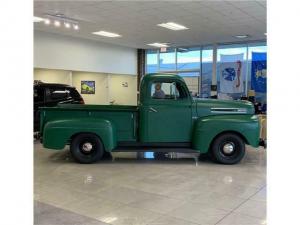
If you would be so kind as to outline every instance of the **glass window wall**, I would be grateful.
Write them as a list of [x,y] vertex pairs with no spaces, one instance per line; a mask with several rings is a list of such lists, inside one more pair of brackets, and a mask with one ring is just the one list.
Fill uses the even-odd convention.
[[[213,46],[200,46],[198,47],[188,47],[168,48],[163,53],[159,50],[147,50],[146,73],[165,72],[177,73],[184,78],[193,96],[208,98],[211,96],[211,88],[213,72]],[[240,99],[241,97],[248,96],[252,89],[253,83],[251,79],[253,76],[254,70],[252,57],[257,53],[266,53],[267,49],[266,42],[252,42],[254,43],[236,44],[219,44],[217,47],[216,77],[217,81],[218,98]],[[264,64],[259,64],[260,68],[256,68],[256,74],[266,77],[266,59]],[[260,92],[255,92],[255,96],[259,101],[264,102],[266,101],[266,93]],[[231,82],[235,82],[232,88],[227,85]],[[265,66],[265,68],[261,68],[260,67]]]

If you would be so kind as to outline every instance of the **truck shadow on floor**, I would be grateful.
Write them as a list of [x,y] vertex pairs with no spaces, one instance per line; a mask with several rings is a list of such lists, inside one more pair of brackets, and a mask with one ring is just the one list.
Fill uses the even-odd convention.
[[[141,163],[154,164],[199,164],[197,163],[206,164],[213,164],[214,162],[205,156],[201,156],[197,153],[184,153],[168,152],[164,153],[160,152],[118,152],[114,153],[105,153],[102,159],[98,162],[93,164],[109,164],[113,163],[124,164],[128,163],[139,164]],[[67,150],[63,150],[65,151],[55,152],[49,156],[49,160],[55,163],[76,163],[70,152]]]

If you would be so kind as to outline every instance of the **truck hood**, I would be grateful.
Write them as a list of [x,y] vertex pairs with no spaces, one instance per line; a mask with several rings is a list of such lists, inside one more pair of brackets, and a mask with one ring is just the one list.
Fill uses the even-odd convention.
[[198,99],[194,99],[196,105],[196,109],[198,117],[208,116],[211,115],[220,115],[225,114],[223,115],[234,114],[254,114],[254,107],[252,103],[248,101],[236,100],[227,100],[207,99],[202,99],[196,98]]

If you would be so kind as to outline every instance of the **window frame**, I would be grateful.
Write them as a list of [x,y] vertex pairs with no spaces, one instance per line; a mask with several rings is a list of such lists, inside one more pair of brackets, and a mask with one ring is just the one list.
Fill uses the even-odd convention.
[[[175,102],[177,101],[182,102],[191,101],[191,97],[186,86],[182,81],[175,79],[155,79],[150,82],[149,83],[147,93],[147,98],[148,98],[150,102],[158,103],[159,101],[160,103]],[[166,98],[161,99],[157,98],[152,98],[151,92],[152,88],[152,84],[153,85],[156,83],[176,83],[176,88],[178,84],[182,89],[183,93],[184,91],[185,97],[183,98],[172,99]]]

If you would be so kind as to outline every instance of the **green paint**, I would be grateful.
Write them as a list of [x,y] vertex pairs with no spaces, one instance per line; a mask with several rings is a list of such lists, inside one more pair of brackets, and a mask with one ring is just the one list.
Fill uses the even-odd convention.
[[206,153],[209,149],[210,144],[217,135],[226,132],[232,132],[237,133],[242,136],[246,143],[258,148],[259,140],[259,124],[258,119],[256,115],[212,115],[210,116],[202,117],[196,120],[194,126],[192,138],[192,148],[198,150],[202,153]]
[[[194,149],[203,153],[208,151],[212,140],[219,134],[223,132],[235,132],[242,136],[248,144],[257,147],[259,139],[259,123],[257,118],[254,114],[254,109],[252,103],[245,101],[225,101],[209,99],[193,99],[190,95],[187,87],[184,81],[180,76],[172,74],[148,74],[143,79],[141,83],[140,94],[140,102],[138,106],[93,105],[74,105],[70,104],[49,108],[42,108],[41,119],[41,129],[43,137],[43,143],[45,148],[61,149],[70,142],[72,136],[82,132],[88,132],[97,134],[101,139],[104,145],[106,151],[111,151],[117,147],[117,143],[121,141],[146,143],[153,142],[159,143],[170,142],[175,143],[186,142],[190,143]],[[178,99],[155,99],[151,98],[151,85],[156,82],[176,82],[186,94],[184,98]]]

